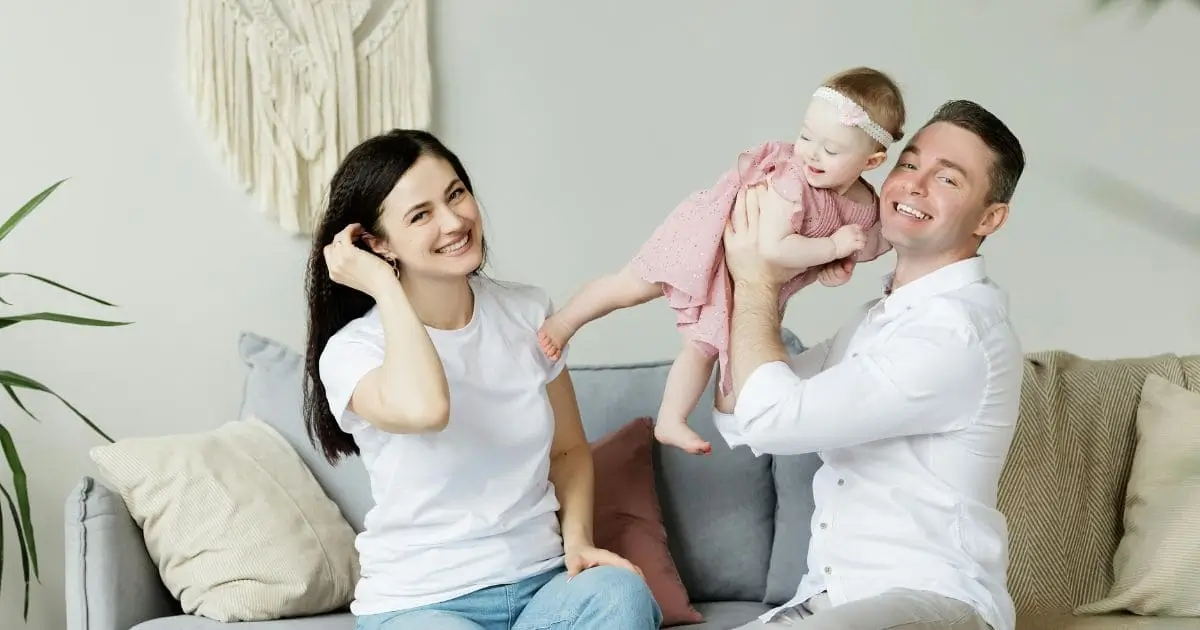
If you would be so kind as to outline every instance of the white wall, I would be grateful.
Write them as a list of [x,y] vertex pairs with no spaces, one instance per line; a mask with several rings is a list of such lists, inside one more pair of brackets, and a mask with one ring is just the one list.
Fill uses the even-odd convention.
[[[432,11],[437,90],[436,129],[469,165],[487,213],[496,275],[543,285],[560,301],[589,276],[620,266],[682,195],[713,180],[740,149],[768,137],[792,138],[807,96],[821,78],[848,65],[871,64],[893,73],[907,91],[911,132],[944,98],[965,97],[980,101],[1009,122],[1025,143],[1030,162],[1009,225],[985,247],[993,276],[1011,290],[1016,318],[1028,350],[1061,347],[1094,356],[1200,351],[1200,253],[1144,228],[1149,215],[1136,206],[1103,213],[1070,169],[1092,166],[1156,191],[1165,202],[1194,207],[1195,147],[1200,145],[1200,128],[1187,114],[1200,95],[1194,78],[1200,12],[1178,1],[1147,21],[1128,9],[1092,16],[1090,0],[932,3],[799,3],[763,0],[726,3],[609,1],[588,3],[438,0]],[[249,328],[299,346],[304,332],[302,273],[308,245],[267,224],[228,178],[195,123],[181,91],[179,58],[181,2],[0,2],[0,217],[58,177],[73,178],[0,247],[0,269],[38,272],[121,304],[111,315],[137,322],[113,331],[25,324],[0,332],[0,369],[16,369],[53,386],[117,437],[201,430],[233,418],[241,392],[235,333]],[[30,628],[62,629],[62,505],[66,491],[93,469],[85,452],[99,441],[49,398],[29,396],[40,425],[0,401],[0,419],[15,433],[28,469],[41,555],[42,581],[35,589]],[[670,356],[679,345],[666,308],[657,303],[614,316],[581,333],[575,344],[576,362],[645,360]],[[830,333],[853,304],[874,296],[891,257],[866,265],[847,288],[806,290],[789,310],[788,323],[810,342]],[[0,292],[20,309],[69,308],[81,313],[110,314],[21,281],[6,279]],[[0,627],[20,628],[20,570],[10,546],[0,603]]]

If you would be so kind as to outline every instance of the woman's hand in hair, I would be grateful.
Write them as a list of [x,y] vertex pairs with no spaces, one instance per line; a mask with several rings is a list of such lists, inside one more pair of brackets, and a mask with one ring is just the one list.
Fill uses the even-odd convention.
[[330,277],[333,281],[357,290],[374,297],[384,288],[397,281],[392,267],[381,257],[356,246],[355,242],[365,234],[361,224],[351,224],[342,230],[333,238],[332,242],[324,247],[324,255]]

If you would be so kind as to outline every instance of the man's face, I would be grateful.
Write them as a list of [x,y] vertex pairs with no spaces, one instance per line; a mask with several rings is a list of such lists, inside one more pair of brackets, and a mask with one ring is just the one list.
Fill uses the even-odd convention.
[[993,153],[975,134],[950,123],[938,122],[923,128],[899,156],[896,164],[881,187],[881,233],[898,251],[928,257],[971,255],[977,250],[980,237],[996,232],[1007,218],[1008,206],[1002,203],[989,204],[990,171],[994,158]]

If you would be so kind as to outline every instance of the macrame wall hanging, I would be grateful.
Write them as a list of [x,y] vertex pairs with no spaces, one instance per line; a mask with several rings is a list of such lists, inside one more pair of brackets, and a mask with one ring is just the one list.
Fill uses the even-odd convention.
[[187,85],[199,118],[240,184],[255,197],[265,213],[291,234],[310,234],[319,218],[329,182],[341,158],[361,140],[396,127],[426,128],[431,118],[431,73],[428,52],[426,0],[187,0],[186,35]]

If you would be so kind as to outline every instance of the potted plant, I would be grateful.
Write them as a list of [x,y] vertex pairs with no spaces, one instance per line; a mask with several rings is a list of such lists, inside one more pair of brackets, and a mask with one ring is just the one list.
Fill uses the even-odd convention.
[[[0,479],[0,588],[3,584],[4,557],[10,550],[12,538],[4,535],[9,522],[15,532],[15,550],[20,554],[24,585],[24,618],[28,620],[31,581],[39,579],[38,558],[34,524],[31,517],[26,473],[17,447],[8,428],[9,423],[18,414],[4,414],[0,419],[0,467],[6,466],[11,473],[11,484],[6,484]],[[37,392],[55,397],[98,435],[108,441],[113,441],[107,434],[68,401],[40,382],[21,373],[6,369],[7,365],[0,364],[0,388],[19,409],[31,418],[38,420],[25,405],[22,397],[31,392]],[[0,329],[10,328],[19,324],[38,321],[64,324],[107,327],[125,325],[131,322],[109,321],[50,312],[27,312],[14,314],[0,314]],[[60,180],[39,193],[21,207],[0,226],[0,243],[15,229],[17,225],[53,193],[64,180]],[[18,277],[43,283],[105,306],[115,306],[109,302],[86,294],[44,277],[30,273],[0,271],[0,280],[10,277]],[[0,311],[9,311],[12,306],[0,293]]]

